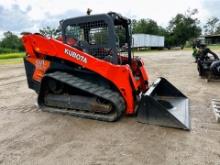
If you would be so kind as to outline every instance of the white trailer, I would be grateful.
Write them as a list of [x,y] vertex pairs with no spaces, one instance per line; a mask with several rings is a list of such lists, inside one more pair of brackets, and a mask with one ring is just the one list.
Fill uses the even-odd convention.
[[151,35],[147,34],[133,34],[132,37],[132,47],[135,48],[153,47],[157,47],[159,48],[164,47],[164,40],[165,40],[164,36]]

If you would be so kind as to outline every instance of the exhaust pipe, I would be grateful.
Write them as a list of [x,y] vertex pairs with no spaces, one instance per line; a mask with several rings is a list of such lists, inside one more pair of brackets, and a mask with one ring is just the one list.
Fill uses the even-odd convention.
[[150,87],[148,91],[142,95],[142,97],[139,106],[137,110],[137,118],[138,122],[148,124],[158,125],[160,126],[178,128],[186,130],[190,130],[191,126],[190,125],[189,106],[189,102],[188,98],[169,82],[164,78],[158,78]]

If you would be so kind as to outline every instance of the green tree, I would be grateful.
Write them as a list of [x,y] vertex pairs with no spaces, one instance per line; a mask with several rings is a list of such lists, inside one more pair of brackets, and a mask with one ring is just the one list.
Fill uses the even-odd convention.
[[132,19],[131,22],[131,30],[133,34],[134,32],[135,27],[136,29],[137,24],[137,20],[136,19]]
[[220,22],[216,28],[215,34],[220,34]]
[[138,20],[132,20],[132,32],[134,33],[138,33],[151,34],[158,35],[159,31],[159,28],[157,24],[154,20],[150,19],[139,19],[141,20],[136,21]]
[[20,38],[16,35],[9,31],[7,32],[6,33],[5,31],[4,36],[1,42],[0,41],[0,46],[1,48],[5,48],[14,50],[23,51],[24,49],[23,50],[23,45]]
[[167,29],[162,27],[163,26],[158,26],[158,35],[165,36],[168,34],[168,33]]
[[168,30],[171,35],[169,37],[170,43],[175,43],[175,46],[181,46],[181,48],[184,48],[186,41],[196,38],[201,35],[201,29],[199,25],[200,21],[196,18],[194,18],[198,11],[197,9],[192,9],[194,10],[187,10],[186,14],[177,14],[169,23]]
[[204,24],[204,28],[205,34],[209,34],[210,35],[214,34],[219,33],[220,28],[219,25],[219,19],[216,17],[212,17],[210,18],[209,18],[206,24],[205,26]]
[[40,33],[45,36],[50,37],[54,37],[52,38],[57,37],[57,35],[61,32],[59,32],[54,28],[48,26],[46,27],[45,27],[39,30]]

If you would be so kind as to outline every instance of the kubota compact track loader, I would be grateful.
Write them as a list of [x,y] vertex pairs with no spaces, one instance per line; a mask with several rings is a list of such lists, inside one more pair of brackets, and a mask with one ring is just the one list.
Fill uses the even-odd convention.
[[38,104],[43,111],[57,112],[87,118],[105,121],[116,121],[125,114],[130,115],[137,115],[138,121],[142,123],[146,123],[178,128],[182,128],[188,130],[190,129],[190,123],[188,107],[188,98],[177,89],[164,78],[160,78],[150,86],[148,74],[144,68],[144,63],[140,58],[131,56],[131,45],[130,20],[114,12],[106,14],[90,15],[62,20],[60,23],[61,36],[55,39],[46,37],[40,34],[23,33],[22,39],[26,50],[26,55],[24,61],[29,88],[35,90],[38,94]]

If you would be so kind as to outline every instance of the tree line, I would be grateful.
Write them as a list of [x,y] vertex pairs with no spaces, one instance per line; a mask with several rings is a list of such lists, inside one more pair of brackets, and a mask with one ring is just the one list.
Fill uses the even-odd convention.
[[[167,27],[158,26],[157,22],[151,19],[138,19],[140,20],[133,19],[131,25],[132,29],[132,33],[141,33],[148,34],[165,36],[165,47],[169,48],[179,46],[183,48],[186,44],[187,41],[191,41],[198,37],[202,34],[202,28],[200,25],[200,20],[196,17],[198,13],[197,8],[192,10],[188,10],[183,14],[179,13],[174,17],[170,20]],[[0,43],[0,53],[20,51],[24,50],[21,40],[18,36],[9,31],[4,33],[4,35]],[[211,35],[216,34],[220,34],[220,21],[217,17],[213,17],[208,19],[207,23],[203,26],[204,34],[208,35],[209,34]],[[53,37],[57,35],[56,29],[50,27],[46,27],[39,30],[40,33],[46,36]]]
[[20,38],[15,34],[11,33],[13,32],[8,31],[3,34],[3,38],[0,42],[0,54],[5,53],[11,53],[24,51],[24,48]]
[[202,31],[201,27],[199,26],[200,22],[198,18],[195,17],[198,12],[197,8],[192,10],[187,10],[186,14],[178,14],[170,20],[167,27],[166,28],[159,26],[158,25],[154,20],[150,19],[142,19],[138,21],[133,19],[132,24],[132,32],[135,33],[142,33],[147,34],[160,35],[165,36],[165,46],[168,48],[176,46],[181,46],[182,48],[185,46],[186,42],[187,41],[191,40],[200,36]]
[[220,22],[219,18],[215,17],[210,17],[212,18],[209,18],[206,24],[203,28],[204,28],[204,31],[206,35],[211,35],[220,34]]

